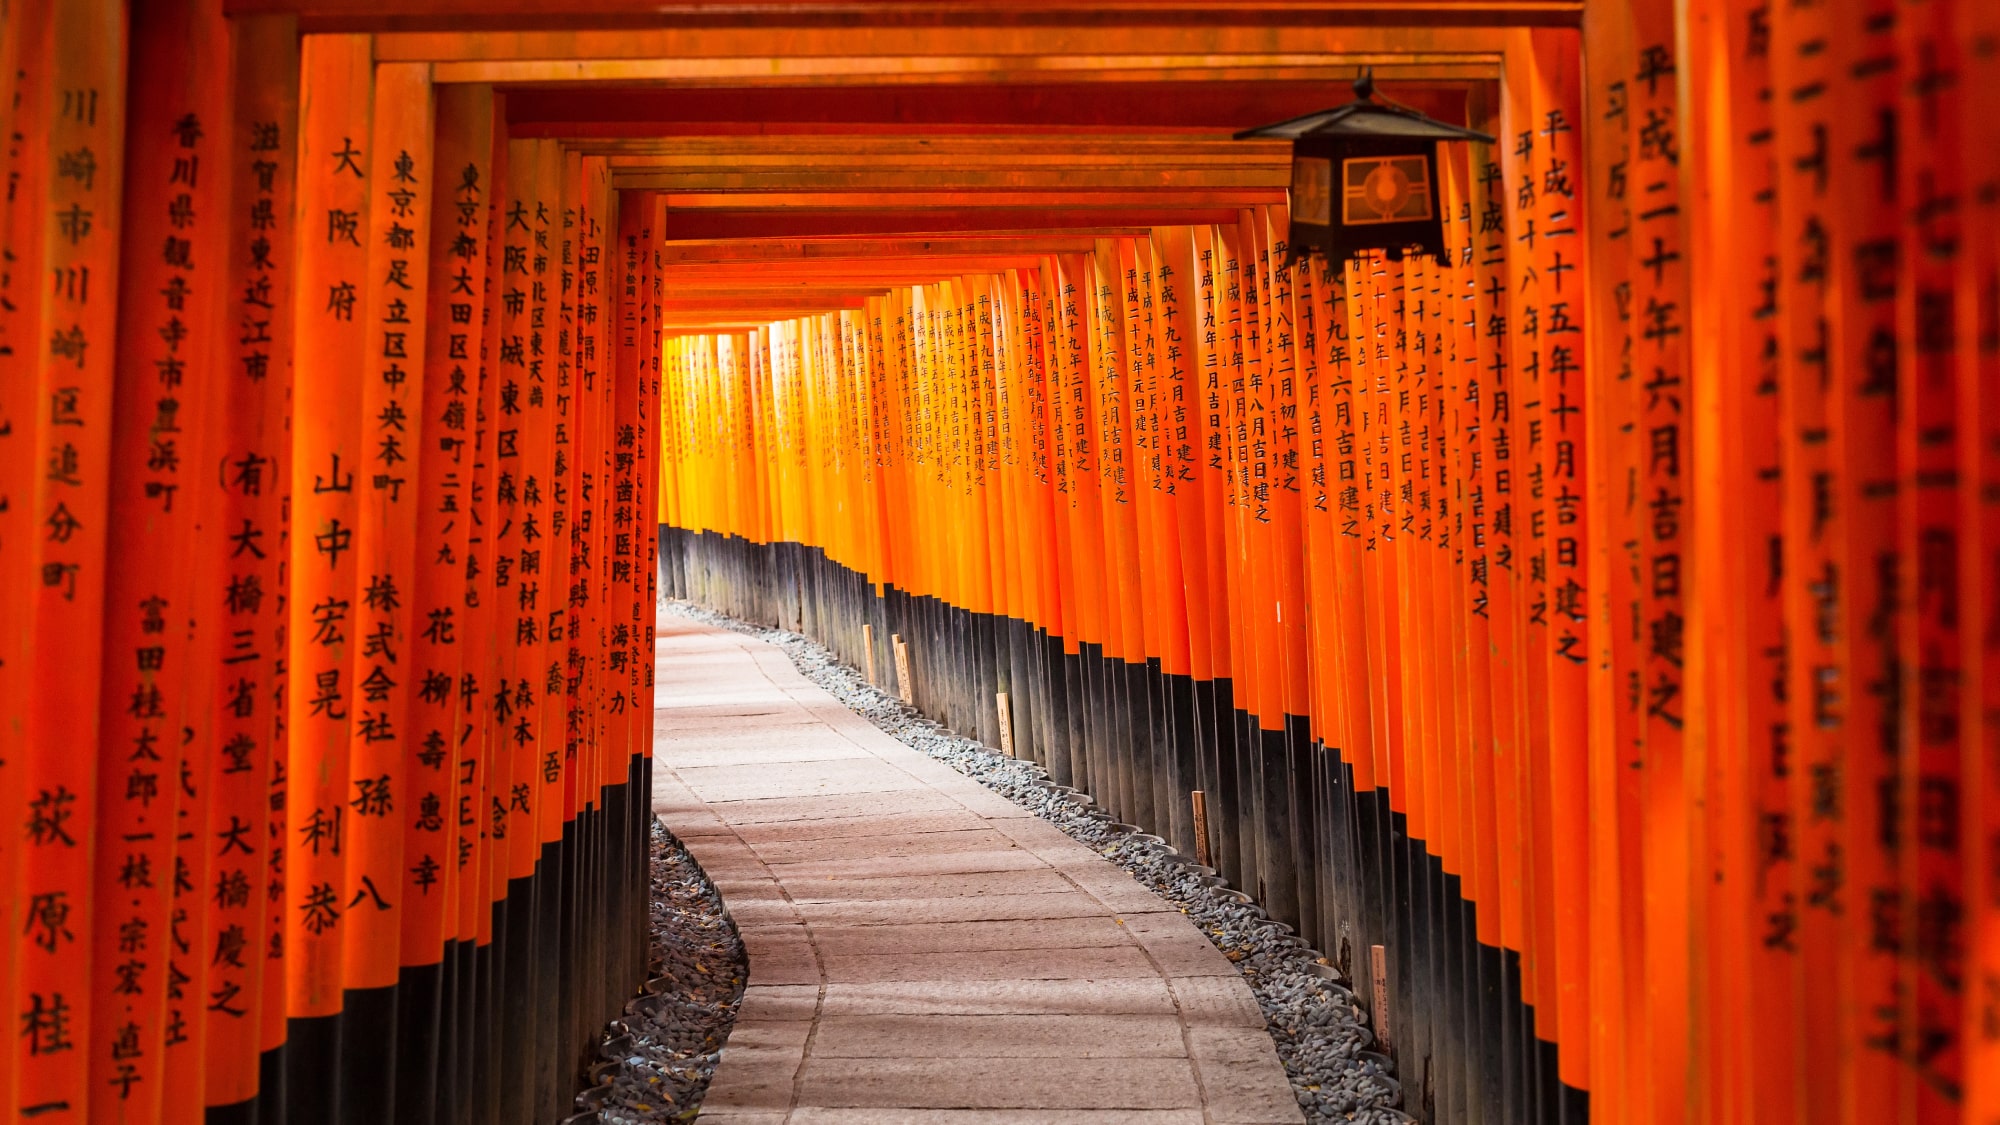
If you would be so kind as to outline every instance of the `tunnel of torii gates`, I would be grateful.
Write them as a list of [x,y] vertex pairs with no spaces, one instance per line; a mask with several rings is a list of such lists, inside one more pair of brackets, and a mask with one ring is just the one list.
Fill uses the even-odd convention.
[[[1425,0],[710,4],[697,0],[6,0],[0,350],[0,782],[7,1121],[526,1122],[560,1118],[586,1051],[642,977],[655,600],[673,596],[809,634],[946,724],[1015,753],[1214,866],[1367,990],[1380,946],[1388,1041],[1414,1112],[1441,1121],[2000,1122],[2000,394],[2000,5],[1981,0]],[[1439,148],[1445,258],[1291,259],[1287,146],[1231,133],[1338,103],[1364,63],[1389,97],[1499,139]]]

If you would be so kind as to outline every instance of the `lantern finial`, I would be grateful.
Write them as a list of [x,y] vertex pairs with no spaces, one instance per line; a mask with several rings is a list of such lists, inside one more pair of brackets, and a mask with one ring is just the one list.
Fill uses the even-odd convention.
[[1371,101],[1374,93],[1372,66],[1362,67],[1352,86],[1353,93],[1358,101]]

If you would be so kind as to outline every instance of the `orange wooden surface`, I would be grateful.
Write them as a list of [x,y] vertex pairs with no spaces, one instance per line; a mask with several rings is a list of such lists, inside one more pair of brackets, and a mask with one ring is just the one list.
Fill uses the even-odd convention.
[[[517,11],[517,32],[371,1],[223,21],[221,0],[25,2],[0,9],[9,82],[0,277],[0,811],[25,827],[0,845],[10,942],[0,990],[18,1022],[0,1104],[103,1120],[189,1120],[256,1095],[262,1051],[285,1042],[289,1019],[443,961],[448,940],[491,943],[492,905],[650,752],[656,524],[816,546],[877,588],[927,597],[1045,629],[1067,651],[1228,684],[1246,736],[1304,720],[1306,758],[1266,754],[1253,740],[1229,760],[1217,855],[1278,913],[1339,924],[1343,889],[1380,876],[1287,862],[1323,845],[1300,766],[1345,762],[1356,792],[1386,789],[1396,827],[1477,907],[1477,938],[1516,954],[1533,1031],[1602,1121],[1963,1121],[1991,1125],[1999,1111],[1992,463],[1997,142],[1992,6],[1971,0],[1590,0],[1556,9],[1490,6],[1483,27],[1295,26],[1298,16],[1226,5],[1140,26],[1122,5],[1089,18],[1133,36],[1122,54],[1083,54],[1080,15],[979,8],[994,26],[917,28],[862,4],[853,24],[556,29]],[[1448,260],[1287,261],[1282,146],[1223,141],[1229,116],[1322,91],[1369,51],[1407,97],[1491,131],[1496,145],[1449,146],[1440,173]],[[1111,754],[1065,764],[1116,807],[1179,839],[1187,800]],[[1425,1012],[1398,1062],[1464,1033]]]

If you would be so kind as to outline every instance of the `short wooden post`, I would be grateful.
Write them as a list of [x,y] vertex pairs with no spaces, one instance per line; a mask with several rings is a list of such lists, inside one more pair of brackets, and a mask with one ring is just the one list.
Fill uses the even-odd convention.
[[862,635],[864,651],[864,672],[867,682],[872,686],[877,683],[874,644],[874,632],[872,624],[864,624],[862,628]]
[[1016,756],[1012,729],[1010,700],[1007,692],[996,693],[996,704],[999,726],[1000,747],[1004,756],[1011,758]]
[[1393,1055],[1393,1046],[1389,1024],[1386,972],[1386,958],[1384,946],[1378,944],[1370,946],[1370,956],[1372,983],[1372,1019],[1376,1041],[1384,1055]]
[[915,706],[911,676],[911,664],[908,646],[899,634],[892,634],[892,645],[898,680],[899,697],[907,705]]
[[1197,863],[1205,867],[1213,867],[1209,839],[1205,795],[1204,791],[1194,790],[1190,792],[1191,799]]

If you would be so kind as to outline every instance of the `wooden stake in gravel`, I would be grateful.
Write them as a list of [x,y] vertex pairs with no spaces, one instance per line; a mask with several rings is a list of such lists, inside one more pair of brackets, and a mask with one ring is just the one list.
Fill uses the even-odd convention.
[[1192,817],[1196,848],[1196,860],[1201,866],[1213,868],[1208,831],[1207,810],[1205,792],[1201,790],[1191,790],[1190,794],[1192,809]]
[[1003,755],[1009,758],[1016,757],[1009,694],[1002,692],[996,694],[996,707],[998,718],[1000,747]]
[[899,634],[892,634],[892,644],[898,680],[898,687],[900,698],[905,704],[914,706],[913,688],[911,678],[911,664],[908,646]]
[[872,686],[877,685],[874,643],[874,632],[872,624],[863,624],[862,629],[864,656],[864,671],[867,682]]
[[1370,959],[1372,982],[1372,1019],[1376,1040],[1383,1054],[1393,1057],[1393,1042],[1390,1032],[1388,1013],[1386,960],[1384,946],[1378,944],[1370,946]]

